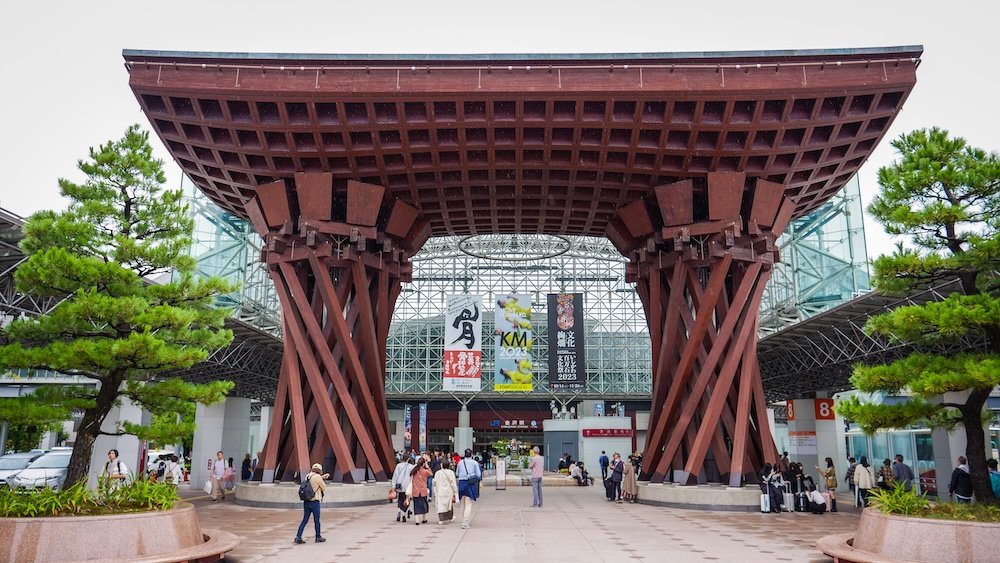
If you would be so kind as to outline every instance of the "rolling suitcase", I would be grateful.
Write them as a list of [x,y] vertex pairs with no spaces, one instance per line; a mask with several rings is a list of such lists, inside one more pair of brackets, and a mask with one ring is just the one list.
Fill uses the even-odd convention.
[[809,512],[809,505],[806,493],[800,493],[796,495],[795,504],[795,512]]
[[789,492],[785,492],[783,495],[783,510],[791,513],[794,509],[794,504],[795,502],[793,494]]
[[763,513],[768,513],[771,511],[770,502],[770,496],[766,493],[762,493],[760,497],[760,511]]
[[606,489],[606,498],[609,500],[615,500],[614,498],[615,494],[614,489],[614,482],[609,478],[604,480],[604,484]]

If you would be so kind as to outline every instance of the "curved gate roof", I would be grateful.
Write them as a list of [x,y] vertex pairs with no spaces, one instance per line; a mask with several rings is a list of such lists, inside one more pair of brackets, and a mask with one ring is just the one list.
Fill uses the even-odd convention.
[[386,195],[410,203],[422,212],[435,236],[511,232],[602,236],[616,208],[652,193],[655,186],[693,177],[697,189],[709,171],[737,171],[786,185],[800,215],[818,206],[842,187],[874,150],[914,85],[921,46],[859,49],[709,53],[539,55],[313,55],[124,51],[130,85],[153,127],[187,175],[220,206],[246,218],[243,205],[257,186],[302,171],[331,173],[337,187],[350,178],[387,187]]

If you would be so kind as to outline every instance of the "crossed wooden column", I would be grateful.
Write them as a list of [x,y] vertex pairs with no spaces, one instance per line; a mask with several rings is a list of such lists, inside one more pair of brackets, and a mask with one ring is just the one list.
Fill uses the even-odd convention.
[[608,236],[630,260],[626,274],[628,280],[636,283],[646,314],[652,342],[653,377],[652,402],[642,473],[653,482],[673,481],[686,486],[704,481],[705,461],[713,459],[724,482],[735,487],[754,480],[763,462],[777,462],[777,454],[770,431],[756,353],[759,302],[779,253],[774,243],[792,216],[794,205],[782,185],[760,180],[747,182],[743,173],[708,173],[704,187],[687,180],[655,188],[655,201],[638,200],[621,208],[608,228]]
[[415,208],[400,201],[386,201],[384,187],[348,181],[345,187],[335,189],[330,173],[298,173],[290,183],[282,180],[259,186],[246,207],[254,227],[264,239],[263,257],[277,290],[282,309],[284,352],[271,425],[254,478],[267,482],[290,479],[319,462],[332,471],[334,481],[355,482],[371,478],[385,481],[395,465],[384,390],[385,349],[391,314],[402,283],[410,281],[412,269],[409,259],[430,236],[430,227]]

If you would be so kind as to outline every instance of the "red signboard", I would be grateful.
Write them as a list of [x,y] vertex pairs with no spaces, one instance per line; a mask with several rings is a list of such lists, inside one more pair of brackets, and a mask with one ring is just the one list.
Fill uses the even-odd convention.
[[629,438],[633,436],[633,429],[582,429],[583,437],[623,438]]
[[815,420],[835,420],[834,405],[834,399],[816,399],[814,404],[815,412]]

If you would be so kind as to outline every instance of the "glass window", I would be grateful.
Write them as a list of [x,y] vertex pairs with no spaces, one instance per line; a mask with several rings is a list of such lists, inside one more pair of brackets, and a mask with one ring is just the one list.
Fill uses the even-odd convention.
[[887,434],[882,431],[871,436],[872,457],[869,460],[872,466],[881,468],[883,460],[890,457],[887,438],[888,438]]
[[918,432],[914,434],[916,449],[916,462],[913,468],[919,479],[921,492],[925,491],[931,495],[937,495],[937,487],[932,436],[930,432]]
[[867,436],[860,434],[850,434],[850,454],[859,461],[861,456],[869,456],[869,442]]
[[912,432],[893,432],[889,434],[891,447],[889,458],[895,461],[895,455],[903,455],[905,464],[912,464],[913,460],[912,444],[911,441]]

